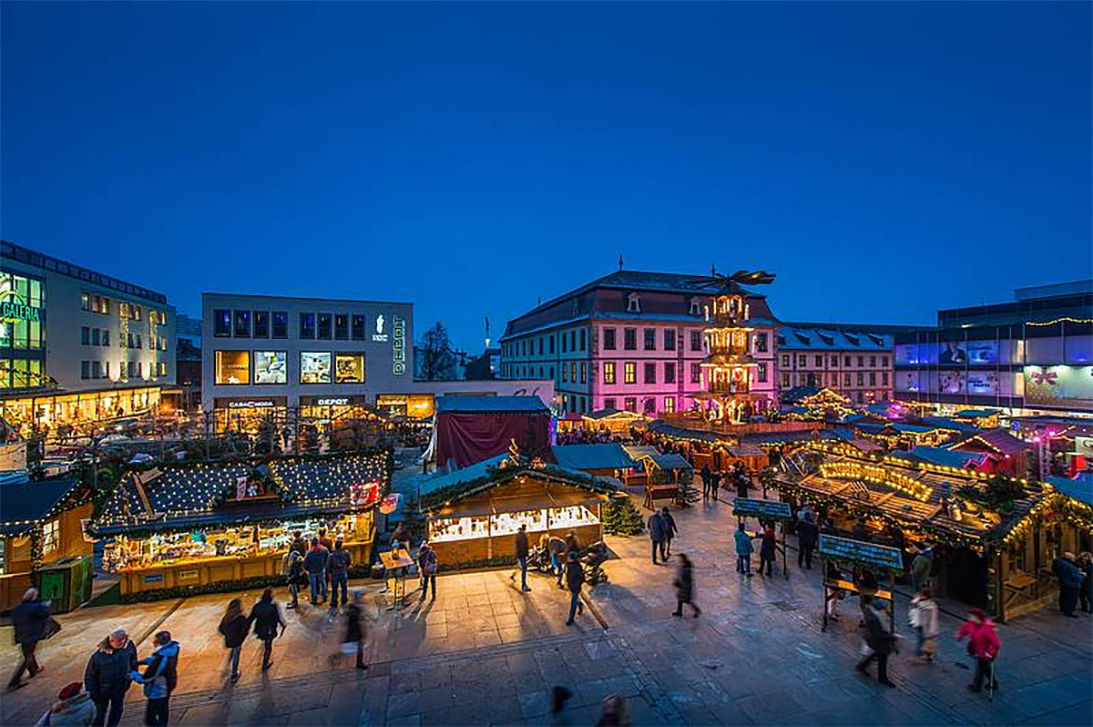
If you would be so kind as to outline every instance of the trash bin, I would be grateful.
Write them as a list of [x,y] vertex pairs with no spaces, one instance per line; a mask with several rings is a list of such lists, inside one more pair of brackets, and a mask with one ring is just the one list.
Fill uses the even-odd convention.
[[52,602],[52,612],[61,613],[71,611],[90,599],[92,587],[92,557],[82,556],[63,559],[42,568],[39,572],[41,598]]

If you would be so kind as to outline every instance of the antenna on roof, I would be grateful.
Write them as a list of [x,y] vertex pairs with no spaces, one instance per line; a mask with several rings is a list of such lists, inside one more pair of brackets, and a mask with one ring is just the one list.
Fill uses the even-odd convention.
[[715,264],[711,264],[711,276],[717,277],[716,276],[716,268]]
[[618,267],[619,271],[622,271],[623,269],[624,262],[622,254],[620,254],[618,261]]

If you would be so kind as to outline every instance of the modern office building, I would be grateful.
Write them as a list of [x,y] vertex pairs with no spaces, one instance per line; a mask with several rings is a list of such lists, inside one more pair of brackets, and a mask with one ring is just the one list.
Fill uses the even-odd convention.
[[893,396],[894,372],[894,332],[915,329],[909,326],[877,326],[783,322],[778,334],[778,376],[781,390],[786,391],[799,386],[826,387],[843,395],[857,404],[889,401]]
[[[501,377],[552,379],[564,413],[590,413],[604,408],[641,412],[651,416],[690,409],[695,403],[694,394],[704,391],[701,366],[707,355],[704,344],[710,298],[716,289],[695,276],[620,270],[539,305],[523,315],[508,322],[501,344]],[[748,292],[748,351],[756,363],[751,392],[773,404],[776,400],[776,322],[763,295]]]
[[1093,415],[1093,280],[1015,290],[1013,302],[938,311],[937,326],[895,335],[895,396],[902,401],[937,404],[943,411],[982,406],[1002,408],[1015,415],[1071,413],[1078,415]]
[[141,414],[157,408],[164,390],[175,383],[175,311],[162,294],[6,241],[0,243],[0,314],[0,403],[6,423],[23,430],[35,425],[49,429]]

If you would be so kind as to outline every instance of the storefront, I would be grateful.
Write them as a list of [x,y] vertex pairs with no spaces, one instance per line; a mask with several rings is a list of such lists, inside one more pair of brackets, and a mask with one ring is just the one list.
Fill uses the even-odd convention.
[[138,387],[65,394],[60,393],[4,399],[0,400],[0,416],[25,436],[34,427],[45,429],[52,434],[67,430],[82,434],[90,433],[93,428],[117,419],[142,416],[156,411],[160,406],[164,390],[160,387]]
[[285,423],[287,418],[287,397],[236,397],[234,398],[214,398],[214,426],[216,432],[232,431],[252,434],[257,432],[264,422]]
[[515,551],[514,537],[521,524],[526,526],[528,539],[533,544],[548,536],[564,537],[571,531],[583,547],[603,539],[602,508],[618,488],[580,472],[542,463],[500,456],[449,474],[435,476],[422,481],[419,507],[427,520],[427,538],[437,553],[439,566],[443,569],[483,566],[512,561]]
[[282,582],[281,564],[295,531],[310,539],[323,527],[332,539],[341,538],[359,574],[368,566],[375,534],[374,510],[390,485],[390,452],[382,451],[374,454],[318,457],[298,457],[222,465],[191,465],[127,472],[91,527],[96,536],[109,539],[104,550],[104,570],[120,575],[122,596],[129,600],[164,597],[183,593],[221,591]]
[[376,407],[378,411],[393,416],[404,416],[414,420],[425,420],[431,418],[435,413],[435,398],[433,394],[379,394],[376,400]]

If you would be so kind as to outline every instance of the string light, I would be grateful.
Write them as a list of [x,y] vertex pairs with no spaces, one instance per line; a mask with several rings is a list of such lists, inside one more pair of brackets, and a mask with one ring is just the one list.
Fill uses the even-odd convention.
[[1026,322],[1026,326],[1049,326],[1064,322],[1068,322],[1078,324],[1088,324],[1093,323],[1093,319],[1079,319],[1067,316],[1058,318],[1045,322]]

